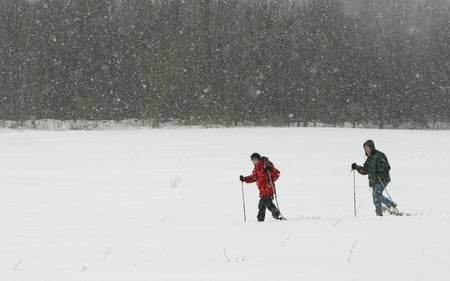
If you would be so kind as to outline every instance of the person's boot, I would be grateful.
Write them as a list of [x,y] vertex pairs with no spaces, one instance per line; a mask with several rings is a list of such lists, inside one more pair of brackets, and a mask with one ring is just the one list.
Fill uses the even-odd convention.
[[388,207],[388,212],[392,214],[398,214],[397,205],[395,202],[391,201],[390,200],[390,204],[386,207]]
[[265,212],[259,212],[257,216],[258,223],[259,222],[263,222],[265,219]]
[[279,210],[275,210],[272,214],[273,218],[279,220],[283,220],[284,218],[281,214]]
[[381,206],[376,206],[376,215],[379,216],[383,216],[383,210]]

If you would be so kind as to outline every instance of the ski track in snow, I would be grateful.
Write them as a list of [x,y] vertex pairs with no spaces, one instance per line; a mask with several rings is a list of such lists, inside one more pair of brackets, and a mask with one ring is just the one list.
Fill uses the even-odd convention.
[[[449,131],[416,131],[313,128],[235,128],[231,129],[177,129],[155,130],[48,132],[42,131],[0,131],[1,178],[0,217],[0,281],[38,281],[105,280],[109,281],[172,280],[328,280],[332,281],[347,280],[408,280],[450,281],[450,216],[450,192]],[[413,216],[376,218],[366,177],[358,175],[356,181],[357,217],[353,217],[353,179],[349,164],[365,161],[362,144],[368,138],[374,139],[378,149],[386,153],[392,166],[392,182],[388,188],[399,209]],[[275,222],[268,213],[265,223],[256,222],[258,195],[255,184],[245,184],[244,191],[248,223],[243,222],[241,185],[238,179],[240,174],[249,175],[253,167],[248,156],[255,151],[268,156],[281,171],[281,177],[277,184],[278,198],[282,212],[289,220]]]

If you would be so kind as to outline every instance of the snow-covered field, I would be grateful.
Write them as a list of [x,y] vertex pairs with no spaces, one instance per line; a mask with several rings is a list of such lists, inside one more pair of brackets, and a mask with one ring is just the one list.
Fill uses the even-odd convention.
[[[275,280],[279,281],[296,280],[393,280],[397,281],[432,280],[450,281],[450,131],[418,131],[298,128],[242,128],[238,129],[182,129],[115,131],[76,131],[68,132],[0,131],[0,281],[51,281],[90,280],[94,281],[203,280]],[[387,154],[392,167],[392,183],[387,188],[401,210],[418,215],[406,217],[375,217],[366,177],[356,177],[358,216],[353,217],[353,175],[350,171],[350,163],[364,161],[362,143],[369,138],[374,139],[378,148]],[[268,156],[282,172],[278,185],[280,208],[289,221],[275,221],[269,216],[264,223],[256,222],[258,196],[255,184],[244,185],[248,222],[243,222],[241,187],[238,176],[249,174],[253,168],[248,156],[255,151]]]

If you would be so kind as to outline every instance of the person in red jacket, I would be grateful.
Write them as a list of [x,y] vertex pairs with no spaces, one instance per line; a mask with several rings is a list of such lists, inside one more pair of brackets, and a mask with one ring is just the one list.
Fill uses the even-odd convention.
[[258,222],[264,221],[265,217],[266,209],[269,209],[275,219],[283,219],[283,218],[279,210],[273,202],[275,191],[275,183],[280,175],[280,171],[274,167],[273,163],[270,162],[267,157],[263,157],[258,153],[253,153],[250,158],[254,165],[254,168],[252,174],[248,176],[240,175],[240,179],[242,182],[251,183],[256,182],[259,192],[260,200],[258,205],[259,211],[257,217]]

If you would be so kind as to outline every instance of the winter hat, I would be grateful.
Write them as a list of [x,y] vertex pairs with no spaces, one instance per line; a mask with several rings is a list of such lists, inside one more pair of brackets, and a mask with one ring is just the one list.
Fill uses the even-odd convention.
[[261,159],[261,155],[260,154],[255,152],[256,153],[251,154],[250,159],[256,159],[260,160]]
[[363,147],[367,146],[368,147],[372,149],[373,150],[375,149],[375,145],[373,140],[368,140],[364,142]]

